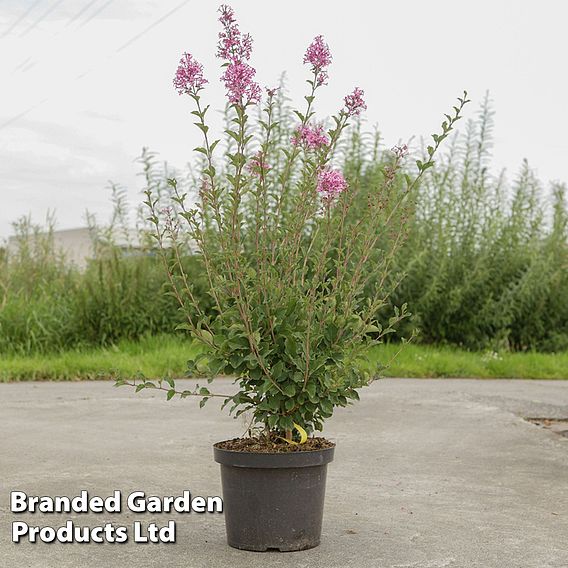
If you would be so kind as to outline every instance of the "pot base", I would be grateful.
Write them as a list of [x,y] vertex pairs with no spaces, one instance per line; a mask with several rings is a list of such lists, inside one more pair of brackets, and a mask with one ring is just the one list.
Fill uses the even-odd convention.
[[301,547],[296,547],[296,544],[293,548],[287,547],[283,547],[251,548],[250,546],[244,547],[238,544],[232,543],[229,541],[227,541],[228,545],[236,549],[249,551],[254,552],[279,552],[283,553],[288,552],[296,552],[311,549],[316,547],[320,545],[320,540],[317,540],[317,542],[306,543],[306,545]]

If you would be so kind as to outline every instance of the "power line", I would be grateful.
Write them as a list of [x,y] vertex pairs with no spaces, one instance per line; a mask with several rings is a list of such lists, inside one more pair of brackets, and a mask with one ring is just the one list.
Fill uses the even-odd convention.
[[17,65],[12,71],[12,74],[26,66],[32,59],[32,56],[30,56],[28,57]]
[[124,50],[130,45],[142,37],[152,29],[161,23],[192,0],[185,0],[151,24],[141,32],[137,34],[124,43],[123,45],[116,49],[116,54]]
[[101,6],[92,13],[90,17],[83,21],[83,23],[78,27],[82,28],[87,24],[94,18],[100,14],[107,6],[111,4],[114,0],[109,0]]
[[35,109],[47,102],[49,98],[44,98],[43,100],[31,106],[27,109],[16,115],[4,122],[0,124],[0,130],[6,127],[27,115],[28,114]]
[[78,11],[75,15],[70,18],[65,27],[67,27],[70,25],[82,16],[91,6],[97,2],[99,1],[97,0],[91,0],[84,6]]
[[32,3],[29,7],[20,17],[16,19],[10,27],[6,29],[4,33],[0,37],[3,38],[9,34],[16,26],[28,16],[35,7],[42,0],[36,0],[36,1]]
[[53,4],[37,19],[27,28],[21,33],[19,37],[24,37],[30,32],[40,23],[58,6],[64,1],[62,0],[55,0],[57,1]]
[[[64,27],[64,29],[68,28],[71,24],[77,20],[90,8],[100,0],[90,0],[85,6],[69,19]],[[95,17],[103,11],[103,10],[115,0],[108,0],[91,14],[78,28],[82,28]],[[29,70],[32,66],[26,64],[31,60],[31,56],[24,61],[17,65],[12,71],[12,76],[17,71],[21,69],[24,72]],[[54,34],[54,37],[59,35],[63,29]]]
[[[110,54],[106,59],[110,59],[124,50],[154,28],[162,23],[173,14],[187,4],[192,0],[185,0],[178,5],[156,20],[140,32],[132,37],[116,49],[114,53]],[[46,97],[41,101],[29,107],[25,110],[12,117],[0,124],[0,130],[1,130],[22,118],[40,106],[49,101],[50,97]],[[75,81],[83,78],[96,68],[96,66],[75,77]],[[97,11],[98,13],[114,0],[110,0]],[[59,0],[58,4],[63,0]]]

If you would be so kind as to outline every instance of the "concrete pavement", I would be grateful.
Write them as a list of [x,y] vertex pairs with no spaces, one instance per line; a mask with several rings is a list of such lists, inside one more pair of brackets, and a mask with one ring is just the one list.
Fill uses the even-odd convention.
[[[9,511],[9,491],[22,490],[31,495],[77,495],[84,488],[94,495],[143,490],[149,495],[179,495],[187,488],[195,495],[220,495],[219,466],[213,462],[211,443],[243,434],[244,424],[221,413],[212,401],[201,411],[194,400],[166,402],[160,394],[148,390],[136,396],[130,388],[115,389],[110,382],[0,384],[0,568],[180,567],[189,568],[216,567],[387,568],[568,568],[568,439],[522,419],[526,417],[568,418],[568,381],[381,380],[365,391],[359,404],[337,412],[324,434],[337,442],[336,459],[329,467],[322,546],[299,553],[249,553],[230,549],[225,543],[223,516],[218,514],[36,514],[14,514]],[[62,526],[68,518],[83,527],[109,523],[131,526],[135,520],[165,524],[173,518],[177,526],[177,544],[14,544],[10,542],[12,521],[23,520],[36,525]],[[230,388],[228,381],[218,380],[218,391]]]

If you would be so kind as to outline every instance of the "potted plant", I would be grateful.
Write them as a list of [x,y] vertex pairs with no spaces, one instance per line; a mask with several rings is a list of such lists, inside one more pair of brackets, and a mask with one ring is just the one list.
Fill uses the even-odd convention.
[[[366,353],[408,315],[405,305],[395,311],[384,326],[376,318],[390,294],[385,284],[391,261],[403,239],[404,211],[409,195],[433,162],[434,154],[460,116],[466,94],[446,119],[423,160],[417,160],[413,177],[400,172],[407,146],[396,146],[382,173],[383,183],[361,208],[359,191],[333,162],[343,132],[366,108],[363,90],[355,88],[326,128],[315,120],[314,104],[318,91],[327,84],[331,53],[322,36],[317,36],[307,49],[303,62],[310,67],[309,90],[304,111],[294,111],[295,124],[289,129],[282,122],[277,89],[261,90],[249,61],[252,48],[251,36],[241,33],[231,7],[221,5],[218,56],[223,62],[222,77],[229,103],[228,143],[219,158],[219,140],[211,137],[201,96],[207,83],[202,66],[189,54],[183,55],[174,79],[175,88],[194,102],[195,125],[202,131],[204,143],[195,150],[203,160],[196,199],[191,201],[175,180],[171,178],[171,204],[163,208],[160,196],[148,188],[145,192],[152,232],[165,263],[171,289],[187,319],[183,326],[204,349],[189,365],[189,376],[235,376],[236,392],[222,395],[200,385],[191,390],[177,390],[173,379],[128,381],[119,379],[116,384],[167,390],[167,398],[197,396],[202,404],[218,396],[235,416],[249,412],[251,424],[248,437],[220,442],[214,445],[214,457],[221,465],[228,542],[231,546],[251,550],[301,550],[319,545],[327,464],[333,460],[334,443],[314,435],[337,408],[359,399],[358,390],[374,381],[376,373],[365,363]],[[207,279],[207,300],[197,294],[183,261],[192,251]],[[391,191],[395,181],[403,183],[401,191]]]

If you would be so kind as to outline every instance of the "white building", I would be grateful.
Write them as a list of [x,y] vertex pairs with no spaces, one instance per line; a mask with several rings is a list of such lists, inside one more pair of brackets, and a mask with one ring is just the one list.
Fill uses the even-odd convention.
[[[63,230],[54,230],[51,235],[54,251],[64,256],[66,260],[81,269],[85,268],[89,260],[95,257],[97,238],[88,227]],[[140,249],[138,234],[133,229],[129,235],[119,233],[112,239],[115,245],[125,250]],[[15,253],[20,242],[19,237],[13,236],[8,239],[6,248],[8,256]],[[30,237],[39,239],[48,237],[48,233],[38,233],[37,235]]]

